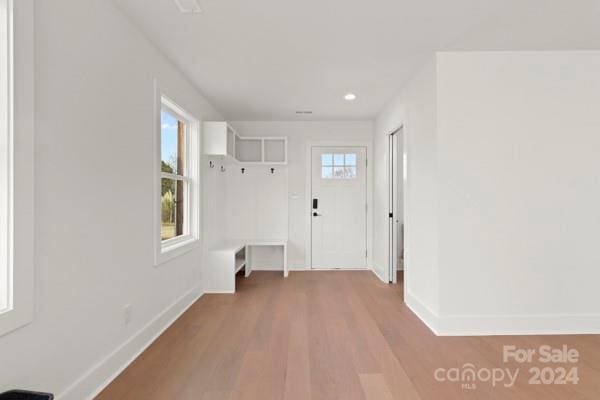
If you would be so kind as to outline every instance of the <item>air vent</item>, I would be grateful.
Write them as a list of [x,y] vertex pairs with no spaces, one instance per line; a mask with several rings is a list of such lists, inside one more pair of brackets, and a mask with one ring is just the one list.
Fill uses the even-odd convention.
[[203,11],[200,5],[197,0],[173,0],[176,6],[177,6],[181,13],[187,14],[192,13],[200,13]]
[[310,110],[298,110],[295,113],[300,115],[305,114],[303,115],[311,114],[314,112]]

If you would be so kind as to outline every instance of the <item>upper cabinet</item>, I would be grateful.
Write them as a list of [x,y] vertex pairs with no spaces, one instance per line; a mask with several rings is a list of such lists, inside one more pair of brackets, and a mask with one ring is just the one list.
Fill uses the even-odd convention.
[[203,136],[202,146],[203,154],[210,155],[221,155],[234,157],[235,153],[235,140],[237,133],[225,122],[215,121],[203,122],[202,138]]
[[230,156],[240,163],[249,164],[287,164],[287,137],[246,137],[238,135],[236,131],[226,122],[213,121],[203,123],[203,154],[210,155]]

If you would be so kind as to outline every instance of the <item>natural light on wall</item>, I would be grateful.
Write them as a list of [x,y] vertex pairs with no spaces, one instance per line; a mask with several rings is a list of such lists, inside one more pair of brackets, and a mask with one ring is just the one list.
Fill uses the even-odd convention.
[[12,287],[11,238],[12,234],[11,213],[12,181],[11,177],[12,118],[12,75],[11,71],[12,51],[11,0],[0,0],[0,313],[10,311],[12,307]]

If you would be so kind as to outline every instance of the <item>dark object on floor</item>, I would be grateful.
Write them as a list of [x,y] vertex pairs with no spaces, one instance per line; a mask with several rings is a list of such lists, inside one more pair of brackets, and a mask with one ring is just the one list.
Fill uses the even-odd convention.
[[43,393],[27,391],[19,390],[14,390],[0,394],[0,400],[50,400],[55,399],[53,395],[49,393]]

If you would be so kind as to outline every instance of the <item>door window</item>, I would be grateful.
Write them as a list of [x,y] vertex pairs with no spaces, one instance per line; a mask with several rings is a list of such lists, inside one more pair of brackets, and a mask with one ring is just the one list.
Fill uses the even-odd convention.
[[356,153],[327,153],[321,155],[321,179],[355,179],[357,175],[357,157]]

